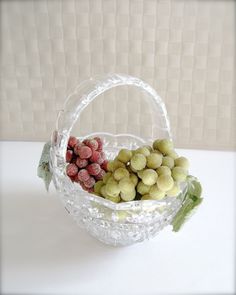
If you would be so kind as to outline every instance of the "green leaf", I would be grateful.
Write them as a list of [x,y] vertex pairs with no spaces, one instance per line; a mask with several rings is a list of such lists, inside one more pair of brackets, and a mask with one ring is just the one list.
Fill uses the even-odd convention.
[[51,143],[49,142],[47,142],[44,146],[39,163],[37,171],[37,176],[43,179],[47,191],[49,190],[49,186],[52,179],[52,173],[51,173],[49,164],[50,158],[50,153]]
[[172,222],[173,230],[174,231],[176,232],[180,230],[185,223],[193,214],[201,203],[203,199],[201,197],[202,192],[202,188],[200,183],[197,179],[197,178],[193,176],[189,176],[187,180],[188,184],[188,188],[181,208],[180,209],[177,213]]

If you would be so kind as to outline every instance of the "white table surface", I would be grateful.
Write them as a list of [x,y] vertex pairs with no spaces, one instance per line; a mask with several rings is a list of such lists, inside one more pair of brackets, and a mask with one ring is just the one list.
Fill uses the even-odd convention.
[[63,207],[53,187],[48,195],[40,178],[36,178],[36,169],[42,148],[44,143],[2,142],[1,147],[1,240],[1,283],[2,293],[29,294],[90,294],[94,295],[131,294],[204,294],[209,293],[216,294],[229,294],[234,292],[235,250],[235,207],[236,153],[230,152],[191,150],[179,150],[180,154],[188,157],[191,161],[191,174],[199,177],[204,189],[204,201],[197,212],[179,233],[173,233],[170,228],[166,228],[155,238],[149,241],[129,247],[115,248],[104,245],[91,237],[76,225]]

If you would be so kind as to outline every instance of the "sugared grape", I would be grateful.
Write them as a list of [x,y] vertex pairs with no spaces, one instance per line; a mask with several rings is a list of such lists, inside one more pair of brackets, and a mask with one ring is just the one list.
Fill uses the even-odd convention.
[[106,171],[102,169],[101,169],[99,173],[95,176],[96,180],[102,180],[104,176],[106,173]]
[[107,165],[108,171],[114,172],[116,169],[121,168],[125,168],[125,164],[116,159],[112,161],[109,161]]
[[171,177],[171,171],[169,167],[165,166],[161,166],[157,168],[156,171],[160,177],[160,175],[170,175]]
[[139,153],[144,155],[146,157],[150,155],[150,150],[146,147],[142,147],[138,148],[135,152],[135,153]]
[[103,185],[103,181],[100,180],[96,182],[94,186],[94,192],[98,194],[100,194],[101,188],[104,184]]
[[91,157],[92,156],[92,152],[91,148],[90,148],[87,146],[80,146],[78,150],[78,155],[79,155],[81,159],[87,159]]
[[132,181],[135,186],[138,184],[138,177],[133,173],[131,173],[130,176],[131,181]]
[[119,195],[115,196],[108,196],[107,194],[106,199],[107,199],[115,203],[119,203],[121,200],[120,196]]
[[78,168],[75,164],[71,163],[72,164],[68,164],[66,168],[66,172],[69,177],[74,176],[78,173]]
[[132,152],[130,150],[126,149],[121,149],[119,152],[118,156],[117,157],[118,160],[124,163],[125,163],[129,162],[132,156]]
[[168,194],[166,195],[173,197],[177,196],[180,192],[181,190],[178,183],[175,182],[173,187],[165,193]]
[[97,149],[98,151],[102,151],[103,146],[103,142],[101,138],[99,137],[95,137],[94,140],[96,140],[98,144],[98,148]]
[[139,171],[138,170],[137,174],[140,179],[142,179],[143,172],[146,170],[144,169]]
[[91,163],[93,164],[89,164],[86,168],[89,174],[93,176],[94,176],[98,175],[101,170],[101,169],[100,165],[96,163]]
[[162,161],[162,156],[157,153],[152,152],[147,158],[147,167],[153,169],[157,169],[160,165],[161,167]]
[[66,162],[69,162],[67,163],[71,162],[73,155],[73,151],[71,150],[67,150],[66,155]]
[[78,173],[78,177],[79,181],[85,182],[86,181],[90,178],[90,176],[87,170],[85,169],[81,169]]
[[100,190],[100,194],[105,198],[109,196],[107,195],[106,190],[106,185],[102,185],[104,186],[101,186]]
[[125,177],[129,177],[129,173],[127,169],[123,168],[119,168],[115,170],[113,176],[115,180],[119,181],[123,178]]
[[151,200],[151,198],[149,194],[146,194],[142,196],[141,199],[142,200]]
[[96,151],[98,148],[98,144],[97,140],[93,139],[89,139],[91,140],[87,140],[85,144],[89,147],[94,151]]
[[158,139],[154,141],[153,144],[153,148],[154,150],[158,150],[158,145],[161,140],[162,139]]
[[76,165],[80,168],[83,168],[87,166],[88,164],[88,160],[86,159],[82,159],[78,157],[77,157],[76,161]]
[[146,148],[151,152],[152,151],[152,147],[148,145],[143,146]]
[[143,154],[137,153],[133,156],[132,155],[131,162],[131,167],[138,171],[144,169],[146,165],[146,158]]
[[174,159],[172,157],[168,156],[164,156],[162,160],[162,165],[165,166],[169,167],[171,170],[174,166]]
[[172,177],[168,175],[160,175],[157,180],[157,185],[159,189],[163,191],[167,191],[171,189],[173,187],[174,183],[174,182]]
[[172,170],[172,176],[175,181],[179,181],[180,182],[185,180],[187,176],[188,173],[187,170],[181,167],[176,166],[176,168],[175,166]]
[[91,176],[90,175],[89,179],[83,182],[85,186],[85,187],[90,188],[92,188],[93,187],[95,183],[95,179]]
[[148,194],[150,190],[151,187],[147,185],[146,185],[141,181],[140,181],[137,186],[137,192],[141,194],[142,195]]
[[135,189],[132,189],[134,190],[125,193],[121,192],[120,197],[121,195],[122,200],[128,202],[126,201],[131,201],[135,199],[136,193]]
[[110,182],[110,183],[108,182],[105,187],[106,193],[108,196],[113,197],[117,197],[119,195],[120,191],[120,189],[118,183]]
[[159,189],[157,185],[156,184],[154,185],[150,188],[149,194],[151,198],[156,200],[160,200],[165,197],[165,192]]
[[168,156],[172,157],[174,160],[178,158],[179,157],[177,153],[173,150],[172,150],[168,152],[167,155]]
[[111,172],[107,172],[103,177],[103,181],[105,184],[112,175],[112,173]]
[[175,159],[175,166],[181,167],[187,170],[189,169],[189,162],[187,158],[183,157],[178,157],[180,158]]
[[131,192],[135,189],[135,185],[134,184],[130,178],[122,178],[119,182],[119,188],[122,193],[127,193]]
[[156,141],[154,142],[155,148],[156,149],[157,149],[165,155],[169,152],[173,150],[173,144],[171,140],[167,139],[161,139],[163,140]]
[[116,185],[117,181],[114,179],[113,175],[111,176],[110,176],[106,182],[107,183],[115,183]]
[[142,174],[142,182],[146,185],[150,186],[156,183],[157,179],[157,174],[155,170],[151,169],[145,169]]
[[109,170],[107,169],[108,161],[108,160],[104,160],[101,166],[101,168],[105,170],[105,171]]
[[68,141],[68,145],[72,148],[74,148],[74,146],[78,143],[78,139],[76,137],[72,136],[70,136]]
[[90,158],[89,159],[90,161],[96,163],[100,162],[100,158],[101,158],[100,152],[96,151],[92,151],[92,154]]

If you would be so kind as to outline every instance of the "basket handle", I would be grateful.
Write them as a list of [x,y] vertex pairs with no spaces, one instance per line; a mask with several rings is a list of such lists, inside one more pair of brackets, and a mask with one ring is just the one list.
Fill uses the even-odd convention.
[[154,101],[154,104],[163,118],[163,124],[165,128],[169,138],[171,138],[170,126],[168,117],[165,105],[161,98],[151,86],[143,81],[141,79],[124,74],[109,74],[101,78],[96,77],[86,80],[77,86],[74,92],[69,95],[66,100],[64,106],[63,110],[60,111],[57,119],[56,130],[56,137],[54,132],[52,139],[52,146],[58,145],[62,148],[61,144],[65,145],[64,146],[64,150],[66,150],[67,142],[71,131],[75,123],[83,110],[98,96],[108,90],[115,87],[125,85],[130,85],[135,86],[139,88],[143,91],[147,93],[150,98]]

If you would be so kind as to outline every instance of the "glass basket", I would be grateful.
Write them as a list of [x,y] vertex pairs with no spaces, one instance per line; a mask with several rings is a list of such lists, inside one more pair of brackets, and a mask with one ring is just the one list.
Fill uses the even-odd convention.
[[52,146],[50,152],[50,168],[53,174],[53,182],[67,210],[73,217],[79,225],[86,229],[92,236],[105,243],[116,246],[123,246],[143,241],[153,237],[172,221],[182,204],[185,186],[178,197],[166,197],[161,200],[150,200],[115,203],[84,191],[79,184],[72,182],[65,172],[66,163],[65,156],[69,137],[72,132],[82,140],[87,137],[100,136],[104,141],[104,151],[108,159],[113,159],[121,148],[135,149],[140,146],[150,144],[157,138],[171,138],[169,122],[165,105],[154,89],[140,79],[122,74],[110,74],[104,77],[95,77],[81,83],[67,99],[63,109],[59,112],[56,129],[52,136]]

